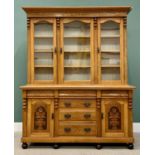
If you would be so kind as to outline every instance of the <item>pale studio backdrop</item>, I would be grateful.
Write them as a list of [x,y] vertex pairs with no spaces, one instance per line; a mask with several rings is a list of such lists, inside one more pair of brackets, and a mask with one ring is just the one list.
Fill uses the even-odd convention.
[[132,11],[129,13],[128,18],[128,72],[129,84],[135,85],[136,86],[136,90],[134,94],[133,104],[134,118],[134,122],[139,122],[140,120],[140,0],[15,0],[14,3],[14,24],[14,59],[15,63],[14,66],[15,70],[14,93],[14,121],[17,122],[21,122],[22,116],[22,96],[21,91],[19,88],[20,85],[22,85],[26,84],[27,76],[27,46],[26,15],[24,11],[23,11],[21,7],[24,6],[79,6],[129,6],[129,5],[133,7]]

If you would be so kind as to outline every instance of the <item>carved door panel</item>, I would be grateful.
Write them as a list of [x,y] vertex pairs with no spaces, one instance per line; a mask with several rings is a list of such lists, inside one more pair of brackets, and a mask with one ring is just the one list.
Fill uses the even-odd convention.
[[53,105],[53,101],[50,99],[29,99],[28,104],[28,136],[32,136],[32,137],[36,136],[39,137],[44,136],[49,137],[53,136],[53,120],[52,116],[54,111]]
[[123,137],[127,136],[128,126],[128,110],[127,106],[128,104],[127,99],[115,99],[111,98],[113,99],[103,99],[102,104],[102,113],[103,117],[102,122],[102,136],[105,137]]

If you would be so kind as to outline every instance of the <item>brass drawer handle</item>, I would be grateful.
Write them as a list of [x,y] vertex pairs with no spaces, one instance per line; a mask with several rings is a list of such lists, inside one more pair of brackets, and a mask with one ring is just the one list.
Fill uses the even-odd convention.
[[71,114],[66,114],[63,116],[67,119],[71,118]]
[[63,104],[66,106],[64,107],[71,107],[71,103],[67,102]]
[[71,130],[71,128],[64,128],[65,133],[66,132],[70,132]]
[[88,133],[89,132],[91,131],[91,128],[84,128],[84,131]]
[[89,119],[91,116],[91,114],[86,114],[85,113],[84,118]]
[[85,103],[84,104],[85,107],[90,107],[91,103],[87,102]]

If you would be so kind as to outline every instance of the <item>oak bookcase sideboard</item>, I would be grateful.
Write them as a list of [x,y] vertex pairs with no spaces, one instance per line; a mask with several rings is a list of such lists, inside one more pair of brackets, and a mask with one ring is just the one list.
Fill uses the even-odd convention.
[[27,85],[21,86],[23,102],[22,109],[23,126],[22,143],[22,148],[27,148],[29,143],[52,143],[54,148],[58,148],[60,143],[94,143],[99,150],[104,143],[126,143],[129,149],[133,149],[134,138],[133,133],[132,99],[133,91],[135,87],[128,84],[127,65],[127,15],[132,7],[124,6],[116,7],[22,7],[27,14],[28,54],[28,68]]

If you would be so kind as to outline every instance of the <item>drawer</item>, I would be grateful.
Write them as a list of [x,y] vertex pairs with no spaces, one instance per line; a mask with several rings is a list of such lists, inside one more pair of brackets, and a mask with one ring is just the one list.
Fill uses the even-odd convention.
[[73,100],[68,99],[64,100],[60,100],[60,103],[59,107],[62,108],[95,108],[96,106],[96,101],[94,100]]
[[97,131],[96,122],[83,122],[85,123],[77,122],[61,122],[59,123],[58,134],[60,136],[95,136],[97,135]]
[[59,120],[63,120],[78,121],[85,121],[89,120],[88,121],[92,120],[96,120],[96,110],[94,109],[89,110],[85,109],[60,109],[59,112]]
[[92,98],[93,97],[94,99],[97,95],[97,92],[94,90],[60,90],[59,93],[59,97],[79,97],[83,98],[87,97]]
[[101,92],[101,96],[104,97],[128,97],[128,91],[122,90],[123,91],[117,90],[106,90],[108,91],[105,90]]
[[31,91],[27,91],[27,97],[30,98],[40,97],[43,98],[54,98],[54,91],[48,90],[29,90]]

